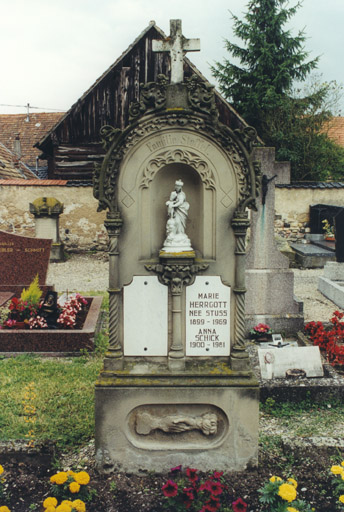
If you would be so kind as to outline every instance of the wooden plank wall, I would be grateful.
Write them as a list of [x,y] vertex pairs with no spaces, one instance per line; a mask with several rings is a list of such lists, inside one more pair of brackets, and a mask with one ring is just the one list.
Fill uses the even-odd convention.
[[[50,179],[91,180],[94,168],[94,162],[101,162],[104,152],[100,144],[100,128],[105,125],[115,126],[122,129],[126,127],[129,121],[129,104],[139,99],[140,84],[156,80],[159,73],[169,76],[170,61],[168,53],[152,53],[152,40],[163,38],[153,25],[148,31],[113,68],[106,72],[73,107],[42,148],[48,157],[48,171]],[[220,116],[226,124],[230,123],[232,114],[223,105],[219,104]],[[189,76],[194,73],[188,65],[185,70],[185,76]]]

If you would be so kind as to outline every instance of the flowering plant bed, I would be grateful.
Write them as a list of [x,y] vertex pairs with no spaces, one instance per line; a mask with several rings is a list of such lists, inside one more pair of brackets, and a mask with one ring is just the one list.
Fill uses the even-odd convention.
[[78,322],[74,328],[61,328],[55,329],[43,328],[21,329],[1,329],[0,334],[0,352],[5,352],[9,353],[18,352],[31,352],[50,353],[59,352],[68,353],[79,352],[84,349],[91,351],[94,349],[94,338],[97,328],[97,323],[101,309],[102,297],[85,297],[87,303],[84,310],[84,317],[83,326]]
[[330,320],[330,326],[326,328],[322,322],[310,322],[305,325],[305,331],[308,335],[315,346],[319,346],[322,351],[327,353],[326,354],[327,359],[331,365],[343,367],[344,363],[344,323],[342,320],[344,316],[344,313],[337,310],[333,314],[332,318]]

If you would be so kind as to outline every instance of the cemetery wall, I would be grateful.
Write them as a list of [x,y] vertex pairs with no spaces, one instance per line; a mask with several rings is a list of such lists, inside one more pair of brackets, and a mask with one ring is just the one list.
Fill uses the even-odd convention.
[[312,205],[321,204],[335,205],[344,207],[344,187],[336,188],[315,188],[311,187],[307,188],[293,187],[289,185],[276,187],[275,192],[275,233],[279,236],[292,240],[300,239],[304,238],[305,234],[310,231],[309,225],[310,215],[310,211],[309,207]]
[[94,199],[92,186],[8,185],[0,185],[0,230],[20,235],[35,236],[35,218],[29,211],[29,203],[40,197],[54,197],[64,204],[64,210],[59,219],[59,225],[60,239],[64,244],[67,252],[97,250],[104,250],[107,246],[107,234],[104,226],[105,212],[97,212],[98,201]]
[[[54,197],[64,204],[64,211],[60,216],[60,237],[67,251],[105,250],[107,246],[107,234],[104,226],[105,212],[97,212],[98,202],[94,199],[92,186],[8,185],[0,184],[0,229],[7,232],[29,236],[35,236],[35,227],[34,218],[29,211],[29,204],[39,197]],[[275,229],[276,234],[285,238],[292,240],[303,238],[310,229],[308,225],[309,221],[309,205],[326,204],[344,206],[344,188],[294,188],[287,186],[276,188],[275,214],[276,212]]]

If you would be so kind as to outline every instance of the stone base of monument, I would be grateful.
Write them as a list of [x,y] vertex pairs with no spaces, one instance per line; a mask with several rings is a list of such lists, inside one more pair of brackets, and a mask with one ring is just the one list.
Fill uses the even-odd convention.
[[82,329],[32,329],[1,329],[0,342],[0,353],[7,354],[33,352],[47,355],[66,354],[78,354],[82,350],[94,351],[94,337],[97,332],[102,299],[102,297],[86,297],[90,304]]
[[246,288],[257,292],[248,294],[246,298],[246,311],[245,320],[247,333],[254,326],[260,323],[268,324],[275,332],[284,332],[288,334],[295,333],[303,329],[304,324],[303,309],[303,302],[297,299],[293,294],[294,288],[294,276],[292,270],[279,268],[280,269],[252,269],[246,270]]
[[211,363],[198,361],[198,365],[187,362],[185,370],[179,374],[168,370],[165,366],[141,361],[126,364],[124,369],[115,373],[103,372],[96,385],[96,458],[98,469],[104,472],[121,471],[138,474],[145,471],[167,472],[170,468],[179,465],[199,468],[203,471],[221,470],[230,471],[240,471],[258,464],[258,423],[259,391],[258,384],[251,372],[232,372],[224,362]]
[[336,262],[327,262],[324,268],[324,275],[319,277],[318,284],[318,290],[329,299],[336,304],[340,308],[344,309],[344,263]]
[[53,262],[60,262],[65,260],[64,251],[64,244],[59,242],[60,243],[52,243],[50,255],[50,261]]

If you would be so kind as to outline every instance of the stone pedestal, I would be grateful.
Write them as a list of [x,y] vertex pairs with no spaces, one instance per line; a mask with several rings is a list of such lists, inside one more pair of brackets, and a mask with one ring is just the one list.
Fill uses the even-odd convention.
[[196,366],[187,365],[183,373],[173,373],[157,364],[140,362],[129,365],[122,370],[112,374],[102,374],[96,385],[96,458],[98,469],[104,472],[122,471],[137,474],[144,471],[166,472],[172,467],[179,465],[200,468],[204,471],[222,470],[227,471],[244,471],[247,467],[258,466],[258,422],[259,392],[258,384],[249,371],[245,374],[231,372],[224,362]]

